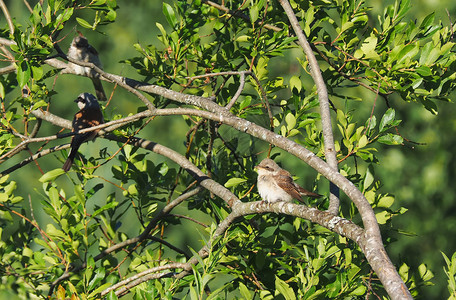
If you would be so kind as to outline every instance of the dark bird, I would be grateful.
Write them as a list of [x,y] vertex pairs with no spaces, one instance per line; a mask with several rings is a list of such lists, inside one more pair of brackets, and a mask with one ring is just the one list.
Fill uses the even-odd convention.
[[[102,65],[100,60],[98,54],[97,50],[89,44],[87,39],[80,33],[74,38],[69,48],[67,56],[72,59],[84,62],[89,62],[102,69]],[[98,100],[103,101],[108,100],[105,93],[98,73],[92,69],[88,67],[84,67],[70,62],[68,67],[73,70],[76,74],[90,77],[93,83]]]
[[260,162],[260,164],[255,167],[258,171],[257,187],[260,195],[263,201],[270,203],[281,201],[291,202],[293,198],[303,202],[301,195],[304,195],[310,197],[321,197],[321,195],[311,192],[303,188],[294,182],[289,172],[279,167],[272,159],[266,158]]
[[66,172],[70,169],[72,165],[79,148],[82,143],[89,140],[93,140],[96,136],[99,130],[90,131],[80,134],[77,133],[83,129],[88,128],[102,124],[104,121],[102,113],[98,102],[95,96],[89,93],[82,93],[73,101],[77,103],[80,110],[75,114],[72,124],[72,131],[76,133],[73,137],[71,143],[71,148],[68,157],[62,168]]

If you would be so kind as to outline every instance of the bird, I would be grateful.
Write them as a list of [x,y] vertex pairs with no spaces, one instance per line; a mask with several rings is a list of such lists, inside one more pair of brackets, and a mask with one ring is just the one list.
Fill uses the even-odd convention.
[[73,101],[76,102],[80,110],[75,115],[72,124],[72,132],[76,133],[72,138],[70,151],[68,157],[62,168],[66,173],[71,167],[75,157],[81,144],[86,141],[93,140],[96,136],[99,130],[90,131],[80,134],[77,133],[83,129],[88,128],[102,124],[104,121],[100,106],[95,96],[89,93],[82,93]]
[[294,182],[290,173],[282,168],[270,158],[265,158],[255,167],[258,172],[257,185],[258,191],[263,201],[268,203],[272,203],[280,201],[291,202],[294,198],[304,203],[301,195],[316,198],[321,197],[321,195],[311,192],[303,188]]
[[[89,62],[102,69],[102,65],[100,60],[96,49],[88,43],[88,41],[79,31],[77,36],[73,39],[68,51],[67,57],[76,60],[84,62]],[[92,69],[88,67],[84,67],[71,62],[69,62],[69,68],[73,70],[77,75],[81,75],[90,77],[93,83],[95,89],[96,95],[99,101],[106,101],[107,98],[98,73]]]

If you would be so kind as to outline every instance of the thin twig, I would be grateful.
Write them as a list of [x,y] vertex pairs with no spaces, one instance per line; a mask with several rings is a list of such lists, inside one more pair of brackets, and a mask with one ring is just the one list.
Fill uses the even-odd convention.
[[33,10],[29,3],[28,4],[27,0],[23,0],[23,1],[25,5],[31,14],[32,12],[33,14]]
[[162,266],[154,267],[139,273],[131,277],[121,281],[102,291],[101,296],[103,297],[111,291],[121,287],[123,288],[117,292],[121,294],[133,287],[141,283],[151,279],[156,279],[164,276],[166,273],[153,274],[156,276],[146,276],[152,273],[172,269],[182,269],[187,265],[184,263],[172,263]]
[[245,76],[246,72],[241,72],[240,75],[240,81],[238,89],[235,94],[230,101],[225,107],[227,110],[231,110],[232,106],[234,105],[244,89],[245,83]]
[[10,30],[10,34],[13,35],[14,35],[14,30],[15,32],[13,21],[12,23],[12,19],[9,13],[8,9],[3,0],[0,0],[0,8],[1,8],[6,19]]

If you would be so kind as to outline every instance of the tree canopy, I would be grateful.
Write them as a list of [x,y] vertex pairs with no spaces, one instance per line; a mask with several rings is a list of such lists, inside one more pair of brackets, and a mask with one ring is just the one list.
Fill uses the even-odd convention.
[[[412,2],[404,0],[383,7],[377,16],[365,1],[212,1],[208,0],[129,4],[114,0],[13,2],[0,1],[5,21],[0,32],[0,92],[1,102],[0,173],[0,277],[0,295],[22,298],[116,299],[131,293],[138,299],[334,299],[407,299],[426,295],[435,273],[424,263],[410,265],[407,253],[392,258],[388,246],[407,237],[397,223],[416,207],[409,207],[394,196],[400,187],[384,175],[388,165],[379,158],[391,149],[412,149],[424,145],[410,137],[404,111],[418,109],[438,120],[440,105],[450,102],[456,85],[455,24],[447,25],[432,12],[417,20],[407,16]],[[61,170],[70,144],[73,115],[79,110],[73,100],[82,92],[96,93],[90,81],[101,78],[108,100],[100,101],[105,123],[85,131],[100,129],[97,140],[82,145],[70,171]],[[265,157],[270,157],[291,173],[299,184],[324,196],[306,199],[306,204],[262,201],[257,191],[255,166]],[[103,67],[67,54],[73,37],[84,35],[97,50]],[[456,255],[444,254],[446,278],[437,280],[446,294],[456,300]],[[75,65],[92,69],[84,75],[77,72]],[[422,165],[411,157],[407,164]]]

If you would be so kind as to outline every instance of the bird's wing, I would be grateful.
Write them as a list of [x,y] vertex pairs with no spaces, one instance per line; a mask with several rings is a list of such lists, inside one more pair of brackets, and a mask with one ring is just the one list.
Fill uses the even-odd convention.
[[304,195],[309,197],[316,198],[321,197],[322,195],[315,193],[309,191],[296,184],[295,184],[297,189],[299,192],[300,193]]
[[[277,175],[279,180],[277,180],[278,185],[282,188],[289,194],[293,197],[299,200],[302,200],[301,194],[306,196],[309,197],[317,198],[322,196],[322,195],[308,191],[294,182],[292,178],[290,173],[287,171],[283,169],[279,171]],[[297,198],[296,195],[300,195]],[[292,185],[292,187],[289,186]]]
[[274,178],[278,186],[281,188],[294,198],[302,202],[303,201],[301,196],[296,187],[291,177],[289,172],[285,170],[280,170],[275,176],[274,174]]

